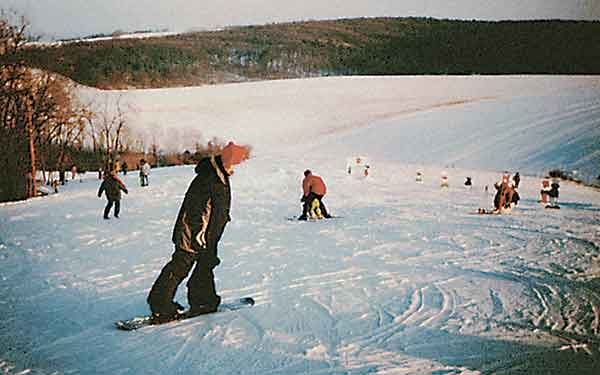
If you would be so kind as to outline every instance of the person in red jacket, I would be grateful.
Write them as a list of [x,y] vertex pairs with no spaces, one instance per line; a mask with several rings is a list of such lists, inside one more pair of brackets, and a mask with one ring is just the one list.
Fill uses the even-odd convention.
[[309,211],[310,211],[313,200],[317,199],[319,203],[319,207],[324,218],[331,218],[331,217],[322,201],[327,191],[326,185],[321,177],[313,174],[308,168],[304,173],[304,178],[302,182],[303,191],[303,195],[301,199],[303,203],[303,213],[297,220],[307,220]]

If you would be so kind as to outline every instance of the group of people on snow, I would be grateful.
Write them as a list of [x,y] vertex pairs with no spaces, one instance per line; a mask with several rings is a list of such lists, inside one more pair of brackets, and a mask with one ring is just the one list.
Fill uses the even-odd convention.
[[[504,172],[500,181],[495,183],[496,193],[494,199],[494,213],[500,213],[513,208],[518,204],[520,197],[517,189],[520,184],[520,175],[518,171],[511,179],[509,172]],[[545,205],[545,208],[559,208],[558,203],[560,185],[557,179],[551,181],[549,177],[545,177],[541,182],[540,198],[539,202]]]
[[[230,179],[235,167],[249,158],[250,148],[230,142],[222,150],[220,154],[206,156],[197,163],[195,170],[196,175],[187,190],[179,211],[172,233],[172,241],[175,248],[170,260],[165,264],[152,286],[147,298],[152,315],[152,323],[158,324],[178,319],[185,315],[198,315],[216,311],[222,300],[215,289],[214,268],[220,264],[217,246],[230,219],[231,199]],[[328,191],[323,178],[306,169],[302,182],[302,213],[297,220],[332,218],[322,200]],[[496,193],[494,200],[495,211],[501,212],[517,204],[520,198],[517,190],[520,183],[519,172],[512,176],[506,171],[495,185]],[[104,218],[108,220],[111,207],[115,206],[114,217],[119,216],[121,192],[129,193],[122,181],[113,172],[106,175],[98,192],[99,198],[104,191],[108,202],[104,211]],[[189,276],[187,299],[190,306],[188,310],[174,300],[178,287]],[[558,199],[558,183],[547,184],[543,183],[542,196],[546,195],[551,199]],[[140,181],[143,186],[147,186],[147,175],[144,162],[140,171]],[[473,183],[468,176],[464,185],[470,187]],[[422,183],[423,175],[419,171],[416,181]],[[442,185],[447,184],[447,175],[443,176]]]
[[[181,282],[191,274],[187,283],[189,308],[184,314],[193,315],[215,312],[221,301],[221,297],[217,294],[214,279],[214,268],[220,264],[217,246],[227,224],[230,220],[231,193],[230,180],[234,167],[249,158],[250,148],[230,142],[219,154],[205,157],[198,162],[195,168],[196,175],[187,190],[173,229],[172,240],[175,248],[170,260],[162,269],[158,277],[152,286],[147,299],[152,315],[152,322],[157,324],[179,319],[184,313],[184,308],[173,299]],[[306,220],[310,217],[327,218],[331,217],[323,201],[327,188],[322,178],[306,169],[302,183],[303,194],[301,200],[303,204],[303,211],[298,220]],[[118,217],[120,207],[119,203],[121,191],[128,193],[125,186],[114,172],[106,175],[98,193],[98,197],[105,191],[108,202],[103,216],[107,219],[111,208],[115,205],[115,216]],[[148,186],[146,181],[142,186]],[[143,167],[140,173],[142,177]]]
[[[173,229],[172,239],[175,249],[170,261],[164,266],[153,285],[147,298],[152,314],[153,323],[161,323],[179,319],[183,314],[198,315],[216,311],[222,299],[216,292],[213,269],[221,263],[218,254],[217,245],[230,218],[231,193],[230,180],[234,167],[249,158],[249,148],[230,142],[219,155],[208,156],[199,161],[195,169],[196,176],[187,190]],[[328,190],[322,178],[306,169],[302,183],[303,194],[301,200],[303,204],[303,212],[298,219],[306,220],[312,215],[324,218],[331,218],[322,200]],[[189,310],[185,311],[174,299],[178,287],[191,271],[192,272],[187,283]]]
[[[520,197],[518,190],[521,178],[518,171],[512,177],[507,170],[502,175],[501,179],[494,184],[496,191],[494,198],[494,209],[491,213],[499,213],[504,212],[513,208],[518,204]],[[556,179],[552,180],[546,176],[542,181],[540,196],[540,201],[547,208],[558,208],[558,201],[560,184]],[[440,187],[445,188],[449,188],[449,181],[447,171],[442,171],[441,178]],[[470,189],[474,185],[471,177],[467,176],[464,183],[465,188]],[[424,179],[423,173],[417,170],[415,181],[422,184]],[[477,211],[480,213],[487,213],[491,211],[481,208]],[[488,187],[486,184],[485,191],[488,192]]]

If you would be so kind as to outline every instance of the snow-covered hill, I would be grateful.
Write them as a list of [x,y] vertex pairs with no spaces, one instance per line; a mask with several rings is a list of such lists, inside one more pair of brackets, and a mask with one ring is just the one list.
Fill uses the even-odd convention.
[[[219,290],[224,299],[253,295],[258,305],[245,311],[213,315],[129,333],[114,330],[113,321],[147,312],[146,293],[172,252],[171,229],[186,188],[194,176],[192,166],[153,169],[149,188],[138,187],[135,173],[123,177],[131,192],[123,198],[121,219],[101,220],[105,201],[95,196],[99,183],[92,174],[69,184],[58,195],[0,207],[0,374],[471,374],[595,374],[600,368],[600,192],[564,182],[561,188],[561,210],[544,210],[538,202],[539,176],[551,168],[576,169],[589,180],[600,173],[600,77],[357,77],[268,82],[183,89],[124,92],[124,99],[137,110],[130,122],[136,131],[177,147],[215,136],[254,145],[253,158],[238,168],[232,179],[233,198],[232,219],[220,244],[221,265],[216,269]],[[329,192],[324,201],[338,219],[307,223],[285,220],[300,213],[300,180],[306,167],[325,178]],[[521,203],[511,214],[499,216],[472,215],[477,208],[492,206],[492,185],[503,169],[522,172]],[[356,155],[369,157],[370,173],[365,179],[346,174],[346,161]],[[444,170],[450,178],[450,189],[440,189],[438,179]],[[86,90],[84,96],[102,97],[121,93]],[[424,172],[424,184],[414,183],[416,170]],[[469,191],[462,184],[468,175],[475,183]],[[185,285],[181,286],[177,299],[185,304]]]
[[[122,107],[130,110],[129,123],[134,133],[145,140],[145,144],[158,143],[164,149],[193,149],[196,142],[216,137],[252,144],[261,155],[272,149],[277,153],[291,145],[300,145],[304,150],[319,142],[329,144],[342,138],[347,147],[338,152],[359,153],[363,152],[402,162],[495,169],[523,170],[540,175],[553,168],[560,168],[568,172],[576,169],[587,182],[592,182],[599,175],[600,155],[600,76],[402,76],[398,77],[342,77],[247,83],[193,88],[101,92],[83,89],[82,98],[103,108],[106,102],[113,104],[121,97]],[[349,145],[346,135],[353,135],[359,142]],[[335,154],[342,159],[347,155]]]

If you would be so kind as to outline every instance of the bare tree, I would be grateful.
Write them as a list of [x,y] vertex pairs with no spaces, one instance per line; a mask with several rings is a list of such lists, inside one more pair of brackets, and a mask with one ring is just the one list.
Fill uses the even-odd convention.
[[22,20],[21,24],[17,26],[11,25],[7,15],[3,10],[0,15],[0,138],[3,143],[0,148],[0,200],[28,198],[35,190],[35,150],[33,142],[33,135],[31,101],[29,82],[30,73],[15,57],[25,40],[25,31],[27,24]]
[[79,135],[80,123],[78,114],[79,110],[74,108],[71,94],[73,90],[67,80],[46,72],[31,69],[20,62],[17,55],[25,39],[25,30],[27,26],[23,19],[19,26],[12,26],[4,13],[0,11],[0,88],[0,138],[2,142],[0,149],[0,200],[22,199],[34,196],[37,190],[36,185],[37,166],[39,162],[45,165],[53,146],[59,145],[59,162],[64,162],[65,151]]
[[127,121],[127,108],[123,103],[123,96],[122,94],[114,99],[110,96],[106,96],[100,108],[96,113],[97,121],[93,127],[97,133],[97,139],[94,135],[95,142],[97,141],[100,146],[104,151],[104,164],[113,164],[116,160],[118,153],[121,148],[121,144]]

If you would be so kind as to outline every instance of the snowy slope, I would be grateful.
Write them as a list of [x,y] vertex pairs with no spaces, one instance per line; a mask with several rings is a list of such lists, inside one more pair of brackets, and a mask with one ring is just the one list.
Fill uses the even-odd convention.
[[[233,198],[232,219],[220,244],[221,265],[215,270],[222,297],[254,296],[258,304],[250,310],[215,315],[129,333],[114,330],[113,321],[147,312],[145,295],[172,252],[171,229],[193,171],[192,166],[153,169],[148,188],[138,187],[135,173],[123,177],[131,192],[122,199],[122,219],[101,220],[104,199],[95,198],[99,182],[91,175],[67,185],[58,195],[0,207],[0,374],[458,374],[595,374],[600,368],[600,193],[593,189],[564,183],[561,188],[561,210],[544,210],[538,203],[539,175],[551,167],[578,168],[591,176],[599,174],[599,77],[362,77],[270,82],[185,89],[127,92],[126,101],[136,107],[135,130],[183,144],[192,135],[235,139],[254,146],[253,158],[238,168],[232,179]],[[300,180],[306,167],[325,177],[329,192],[324,202],[339,219],[302,223],[285,219],[300,213]],[[471,215],[479,207],[490,207],[493,196],[485,191],[505,168],[522,171],[521,204],[511,214],[500,216]],[[367,155],[372,166],[366,179],[346,175],[346,159],[355,155]],[[443,170],[449,174],[451,188],[441,191],[438,179]],[[425,173],[424,184],[413,183],[417,168]],[[471,191],[462,186],[465,176],[474,178]],[[83,95],[119,95],[89,90]],[[176,297],[186,303],[184,284]]]
[[[325,143],[349,133],[364,132],[359,145],[352,145],[354,151],[364,150],[371,154],[375,148],[387,157],[394,155],[395,160],[414,163],[438,163],[487,169],[521,169],[537,174],[543,174],[551,168],[577,169],[587,182],[591,182],[598,176],[600,132],[600,78],[596,76],[403,76],[399,77],[343,77],[234,84],[193,88],[100,92],[96,90],[81,90],[84,102],[93,102],[102,112],[107,99],[112,105],[121,96],[122,107],[130,110],[129,125],[137,136],[144,139],[147,146],[155,142],[168,150],[193,149],[196,142],[216,137],[253,144],[262,155],[272,148],[279,149],[302,141],[304,147],[326,138]],[[408,142],[414,147],[400,147]],[[380,144],[389,141],[398,145]],[[369,142],[361,142],[366,135]]]

